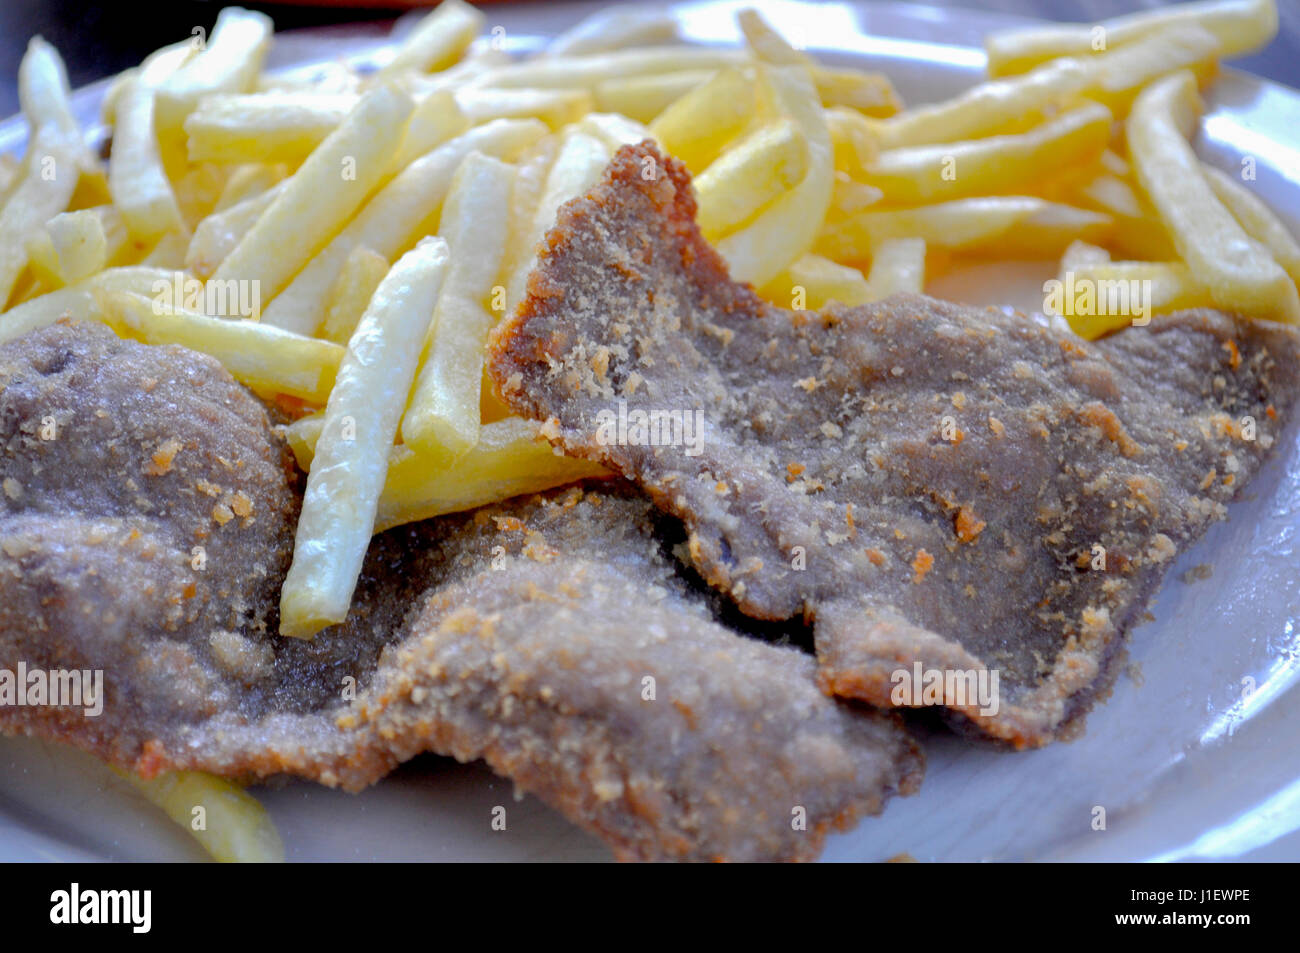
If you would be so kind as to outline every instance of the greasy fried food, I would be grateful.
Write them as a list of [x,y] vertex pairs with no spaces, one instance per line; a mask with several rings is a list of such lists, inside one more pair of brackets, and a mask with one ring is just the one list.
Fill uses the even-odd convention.
[[[632,859],[803,859],[815,856],[827,831],[879,810],[890,793],[914,791],[921,773],[920,754],[892,717],[828,698],[816,689],[813,660],[800,652],[740,636],[716,622],[651,534],[652,506],[623,486],[592,493],[576,488],[393,530],[374,539],[346,623],[323,629],[312,642],[276,638],[276,599],[291,548],[299,491],[263,409],[212,360],[190,352],[120,341],[98,326],[59,324],[0,347],[3,494],[0,513],[0,667],[103,669],[103,713],[96,718],[58,707],[0,707],[0,729],[66,741],[145,776],[169,770],[200,770],[244,779],[291,773],[356,790],[423,750],[481,759]],[[43,417],[57,421],[56,438],[42,441]],[[195,543],[207,549],[203,568],[193,561]]]
[[900,294],[866,307],[795,313],[771,306],[729,278],[719,255],[700,237],[686,168],[647,143],[621,150],[599,186],[561,209],[519,310],[494,332],[489,370],[513,410],[544,421],[555,444],[625,474],[688,526],[690,558],[711,584],[728,592],[743,611],[760,619],[812,618],[825,689],[881,705],[918,703],[895,697],[899,670],[999,671],[998,710],[946,695],[945,702],[990,734],[1026,746],[1057,738],[1108,684],[1125,634],[1140,616],[1175,554],[1198,536],[1257,471],[1296,400],[1297,335],[1290,329],[1199,310],[1165,317],[1091,344],[1015,315]]

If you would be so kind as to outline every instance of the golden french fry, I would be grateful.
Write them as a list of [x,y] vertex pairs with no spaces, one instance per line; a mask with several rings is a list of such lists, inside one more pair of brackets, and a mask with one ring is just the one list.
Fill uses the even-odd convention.
[[816,254],[805,254],[761,290],[762,295],[770,301],[783,307],[788,306],[796,310],[819,310],[833,301],[848,306],[864,304],[874,299],[870,284],[860,270],[837,263]]
[[151,267],[133,266],[108,269],[78,283],[30,299],[0,314],[0,343],[8,342],[34,330],[50,325],[64,318],[76,321],[103,320],[104,316],[95,295],[96,291],[129,291],[150,295],[158,281],[171,282],[174,276],[174,272]]
[[20,63],[18,77],[20,105],[29,125],[32,130],[51,123],[58,127],[75,153],[81,173],[103,177],[98,162],[85,142],[81,128],[72,112],[68,79],[64,63],[55,48],[38,36],[31,40]]
[[[236,784],[226,779],[202,772],[168,772],[147,780],[134,773],[114,768],[115,773],[130,783],[148,800],[163,810],[171,820],[189,832],[216,861],[232,863],[281,863],[285,860],[283,843],[269,815],[259,802]],[[200,808],[203,812],[204,825],[195,827],[195,811]],[[219,644],[223,634],[215,632],[212,638]]]
[[692,173],[699,173],[722,152],[726,145],[744,131],[756,117],[757,105],[753,79],[739,68],[720,69],[710,80],[694,88],[666,109],[651,125],[651,132],[667,151],[684,163]]
[[380,86],[367,93],[346,120],[307,159],[268,208],[215,271],[212,279],[258,281],[263,300],[273,299],[312,256],[339,232],[376,184],[382,179],[401,143],[413,104],[407,96],[389,87]]
[[1257,317],[1300,323],[1300,301],[1295,284],[1264,246],[1250,237],[1210,188],[1196,155],[1181,131],[1199,110],[1195,79],[1190,72],[1181,72],[1157,81],[1139,94],[1125,127],[1135,175],[1162,219],[1180,255],[1219,306]]
[[429,237],[397,261],[378,288],[348,344],[329,399],[298,522],[293,559],[282,587],[280,634],[310,639],[321,627],[345,620],[373,529],[379,497],[386,478],[390,450],[415,373],[420,350],[447,267],[448,247],[442,239]]
[[870,119],[853,110],[842,107],[833,107],[824,112],[833,147],[835,170],[853,176],[859,176],[874,163],[880,151],[880,140],[877,128],[880,124],[879,120]]
[[1026,132],[944,144],[890,149],[881,152],[862,178],[883,191],[887,201],[908,204],[1024,190],[1026,184],[1064,166],[1096,163],[1110,139],[1112,116],[1103,105],[1091,103],[1070,110]]
[[472,151],[456,171],[438,230],[450,246],[450,262],[436,306],[422,362],[401,425],[402,442],[428,457],[450,461],[464,454],[477,442],[480,428],[479,408],[487,336],[495,320],[485,305],[499,271],[505,247],[513,168],[498,160]]
[[1213,33],[1221,45],[1221,55],[1228,58],[1244,55],[1267,44],[1277,34],[1278,18],[1274,0],[1201,0],[1201,2],[1175,4],[1091,24],[1057,24],[1002,31],[985,37],[989,76],[998,76],[1019,73],[1059,56],[1087,56],[1103,52],[1147,37],[1159,29],[1191,23]]
[[1107,263],[1111,261],[1111,254],[1104,248],[1081,241],[1073,241],[1062,254],[1060,269],[1062,273],[1090,265]]
[[1180,262],[1087,262],[1075,260],[1062,270],[1059,289],[1060,302],[1054,302],[1049,294],[1044,310],[1064,316],[1073,330],[1082,337],[1091,340],[1133,324],[1143,325],[1154,315],[1191,308],[1214,306],[1208,290],[1196,280],[1188,266]]
[[188,245],[184,260],[185,267],[199,278],[206,279],[210,277],[260,218],[287,188],[287,181],[283,181],[271,188],[244,200],[222,211],[215,212],[199,222]]
[[773,202],[744,227],[722,239],[717,246],[735,278],[761,287],[811,248],[829,206],[833,183],[833,150],[824,114],[806,71],[797,67],[762,67],[760,75],[762,83],[782,113],[794,121],[807,143],[808,157],[807,172],[797,186]]
[[188,142],[188,154],[190,162],[263,163],[285,162],[296,165],[304,159],[339,126],[360,100],[356,94],[322,94],[307,92],[277,92],[234,95],[215,95],[204,98],[183,122]]
[[1128,181],[1113,174],[1101,174],[1090,179],[1072,191],[1072,198],[1082,207],[1106,214],[1115,221],[1115,229],[1108,243],[1125,258],[1154,261],[1168,261],[1177,257],[1177,252],[1166,228],[1148,201],[1131,186]]
[[868,282],[875,300],[900,292],[922,293],[924,289],[926,245],[924,239],[912,237],[884,241],[880,243],[875,251],[868,276]]
[[387,258],[394,258],[420,235],[427,233],[441,208],[456,169],[472,150],[509,160],[546,133],[546,127],[538,120],[495,120],[463,134],[415,161],[375,194],[351,222],[320,251],[266,309],[263,321],[305,334],[314,334],[324,318],[329,290],[351,251],[358,246],[368,247]]
[[1250,237],[1267,248],[1273,257],[1296,283],[1300,284],[1300,244],[1278,217],[1243,183],[1215,167],[1203,164],[1202,168],[1211,189]]
[[605,112],[622,114],[640,122],[651,123],[680,98],[712,78],[718,71],[707,69],[628,77],[616,77],[599,82],[593,90],[595,108]]
[[350,339],[371,298],[390,268],[388,259],[364,246],[356,246],[347,257],[329,293],[324,324],[320,333],[327,339],[344,345]]
[[806,139],[792,120],[783,119],[761,127],[728,149],[694,180],[698,204],[697,221],[706,238],[712,241],[746,223],[770,203],[797,185],[808,170],[808,148]]
[[7,303],[28,260],[28,242],[37,235],[47,221],[67,208],[80,175],[77,159],[79,147],[58,124],[51,122],[36,129],[28,148],[20,179],[11,189],[0,212],[0,307]]
[[380,70],[376,78],[381,83],[404,70],[425,73],[445,69],[457,61],[481,31],[486,18],[481,12],[462,0],[443,0],[436,9],[422,18],[405,38],[391,61]]
[[1160,77],[1185,69],[1192,70],[1200,84],[1207,84],[1217,72],[1220,42],[1212,33],[1192,22],[1170,26],[1101,55],[1083,59],[1092,77],[1084,94],[1106,105],[1119,119],[1124,117],[1141,89]]
[[220,93],[239,93],[253,90],[270,46],[273,23],[265,14],[228,6],[220,11],[210,37],[203,43],[195,42],[196,53],[158,86],[154,114],[157,133],[162,139],[179,138],[186,118],[204,97]]
[[[284,394],[320,405],[330,394],[345,349],[332,342],[300,336],[253,320],[235,320],[213,317],[175,301],[176,294],[153,290],[150,297],[133,291],[97,291],[107,323],[148,344],[179,344],[217,358],[235,378],[266,394]],[[174,285],[174,280],[164,280],[158,287]]]
[[550,171],[559,149],[559,137],[546,136],[533,145],[519,160],[511,192],[507,243],[502,263],[501,274],[505,284],[505,313],[512,312],[522,299],[528,264],[532,261],[535,250],[534,223]]
[[882,242],[897,238],[920,237],[929,248],[964,252],[983,250],[991,254],[1028,252],[1034,255],[1056,255],[1076,238],[1100,244],[1113,229],[1113,221],[1106,215],[1023,195],[963,199],[914,208],[871,210],[829,221],[821,228],[814,251],[837,261],[869,261]]

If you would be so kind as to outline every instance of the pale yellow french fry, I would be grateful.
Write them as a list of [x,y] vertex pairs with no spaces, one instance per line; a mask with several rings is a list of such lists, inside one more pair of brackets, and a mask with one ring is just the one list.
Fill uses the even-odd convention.
[[344,345],[350,339],[371,298],[390,268],[388,260],[383,256],[364,246],[357,246],[347,257],[329,293],[324,324],[321,333],[327,339]]
[[[105,226],[105,214],[98,208],[61,213],[51,218],[29,244],[29,254],[33,270],[39,270],[41,279],[54,288],[75,284],[103,270],[116,249],[111,247]],[[125,239],[125,234],[115,236],[118,248]]]
[[796,186],[806,175],[809,161],[807,140],[793,120],[783,119],[761,127],[729,148],[693,181],[698,201],[697,222],[706,238],[712,242],[747,222],[770,203]]
[[477,152],[471,152],[456,171],[438,230],[450,247],[450,263],[436,306],[422,362],[401,425],[402,442],[429,457],[449,461],[462,455],[477,442],[480,428],[480,398],[487,336],[495,320],[485,305],[498,274],[505,249],[513,167]]
[[1104,248],[1081,241],[1073,241],[1062,254],[1060,269],[1062,273],[1086,266],[1107,263],[1111,261],[1111,254]]
[[623,50],[582,56],[546,57],[511,63],[491,68],[470,80],[470,85],[507,88],[528,87],[553,87],[593,89],[600,83],[615,77],[625,78],[682,71],[703,70],[750,65],[755,61],[747,51],[700,47],[679,46]]
[[405,137],[390,170],[391,174],[396,174],[435,148],[466,132],[472,123],[457,104],[455,95],[449,90],[436,90],[426,94],[419,100],[408,122]]
[[819,234],[813,250],[826,257],[843,262],[869,261],[882,243],[895,238],[921,237],[931,249],[968,252],[984,249],[990,254],[1026,252],[1043,256],[1056,255],[1077,238],[1094,243],[1103,243],[1114,227],[1109,216],[1034,197],[1020,196],[1001,196],[964,199],[905,209],[874,209],[826,222]]
[[1020,73],[1045,61],[1064,56],[1094,55],[1148,37],[1157,29],[1192,23],[1213,33],[1221,45],[1221,55],[1228,58],[1244,55],[1268,44],[1277,33],[1278,17],[1274,0],[1202,0],[1198,2],[1175,4],[1091,24],[1054,24],[995,32],[985,37],[989,75],[996,76]]
[[443,0],[436,9],[423,17],[403,40],[392,60],[378,72],[377,81],[382,82],[405,71],[424,73],[445,69],[457,61],[481,31],[486,19],[482,13],[462,0]]
[[831,205],[828,215],[841,217],[858,213],[883,202],[884,194],[880,189],[857,181],[844,172],[836,171],[833,187]]
[[65,318],[75,321],[103,320],[103,314],[95,297],[95,290],[119,290],[150,294],[158,281],[172,281],[173,273],[165,270],[140,266],[109,268],[76,284],[35,297],[0,314],[0,343],[4,343]]
[[1215,167],[1202,164],[1209,186],[1250,237],[1267,248],[1273,257],[1296,283],[1300,283],[1300,243],[1270,208],[1240,181]]
[[285,162],[296,165],[303,160],[338,127],[357,104],[360,97],[355,94],[324,94],[308,92],[277,92],[233,95],[213,95],[202,100],[183,122],[188,144],[188,154],[190,162],[263,163]]
[[224,190],[230,167],[213,163],[203,163],[191,166],[180,178],[174,180],[174,194],[187,232],[212,213]]
[[226,7],[220,11],[211,34],[190,59],[159,85],[155,102],[155,126],[161,139],[179,138],[186,118],[204,97],[222,93],[239,93],[253,90],[271,44],[273,24],[266,15],[236,7]]
[[118,207],[133,239],[148,244],[166,234],[184,229],[181,215],[167,172],[166,161],[155,126],[156,90],[188,60],[191,50],[179,45],[157,51],[147,59],[137,74],[124,82],[115,104],[113,141],[108,176],[108,187],[114,205]]
[[1217,73],[1220,42],[1214,34],[1193,22],[1170,25],[1148,36],[1120,46],[1104,54],[1082,59],[1089,69],[1091,79],[1084,94],[1109,107],[1117,118],[1125,117],[1139,92],[1156,79],[1184,69],[1191,70],[1201,85],[1207,85]]
[[253,226],[287,188],[287,181],[282,181],[273,187],[203,219],[196,228],[186,250],[184,262],[186,269],[201,279],[210,278]]
[[899,109],[899,100],[888,78],[881,74],[852,69],[836,69],[823,67],[807,54],[794,48],[767,23],[755,9],[745,9],[737,12],[737,21],[750,48],[759,59],[777,66],[802,66],[810,71],[823,105],[848,107],[873,116],[891,115]]
[[641,123],[621,115],[608,113],[593,112],[586,115],[570,128],[588,134],[602,142],[611,155],[624,145],[637,144],[644,140],[654,138],[648,127]]
[[557,36],[547,45],[546,56],[585,55],[635,47],[642,47],[670,43],[678,39],[677,20],[667,12],[643,9],[625,10],[610,6],[591,15]]
[[168,772],[147,780],[132,772],[114,769],[115,773],[130,783],[148,800],[163,810],[172,821],[189,832],[216,861],[230,863],[282,863],[285,858],[283,843],[268,813],[256,799],[230,780],[201,772]]
[[474,125],[496,118],[538,118],[554,130],[576,121],[594,108],[594,101],[591,93],[584,89],[541,88],[493,89],[489,88],[479,89],[460,89],[455,95],[455,102]]
[[251,320],[235,320],[213,317],[175,300],[176,295],[155,290],[150,296],[128,291],[98,291],[106,322],[147,344],[179,344],[216,358],[237,379],[266,394],[284,394],[317,404],[324,403],[330,394],[345,349],[336,343],[301,336]]
[[[539,492],[583,479],[609,477],[609,472],[591,461],[559,455],[539,433],[539,424],[514,416],[482,426],[478,443],[453,464],[441,466],[401,444],[390,449],[386,480],[380,497],[375,524],[375,532],[445,514],[470,510],[517,496]],[[313,466],[314,450],[324,425],[323,414],[317,414],[281,428],[304,472]]]
[[379,497],[386,478],[389,453],[415,373],[421,347],[448,264],[447,243],[430,236],[397,261],[378,288],[348,344],[328,403],[298,522],[293,559],[282,588],[280,634],[310,639],[321,627],[345,620],[374,526]]
[[47,221],[67,208],[80,176],[77,158],[78,146],[58,124],[51,122],[36,129],[28,147],[20,179],[10,190],[0,214],[0,307],[7,303],[28,261],[28,242],[37,235]]
[[1126,125],[1127,139],[1136,177],[1165,224],[1180,255],[1219,306],[1254,317],[1300,323],[1300,301],[1295,284],[1262,244],[1250,237],[1214,193],[1192,148],[1181,131],[1200,109],[1195,80],[1190,72],[1181,72],[1157,81],[1139,94]]
[[308,67],[285,71],[277,70],[261,74],[256,81],[255,92],[309,92],[321,94],[360,93],[363,84],[361,77],[353,67],[345,62],[337,60],[326,63],[314,64]]
[[[1190,308],[1214,306],[1209,291],[1193,275],[1185,263],[1120,261],[1116,262],[1074,262],[1070,268],[1063,268],[1060,278],[1063,307],[1055,308],[1051,296],[1046,299],[1045,310],[1063,315],[1073,330],[1082,337],[1092,340],[1136,323],[1143,324],[1152,316]],[[1086,304],[1081,302],[1081,295],[1090,295]]]
[[782,114],[793,120],[806,140],[808,152],[808,170],[797,186],[773,202],[749,223],[720,241],[717,249],[727,262],[733,277],[761,287],[811,248],[829,206],[833,183],[833,150],[823,111],[803,67],[763,67],[760,74],[761,80]]
[[903,205],[1017,191],[1061,168],[1096,163],[1110,140],[1112,116],[1103,105],[1092,103],[1079,106],[1022,133],[927,146],[906,147],[881,151],[862,180],[883,190],[887,201]]
[[405,94],[384,85],[369,91],[341,126],[328,136],[289,180],[280,194],[213,274],[213,279],[237,279],[259,282],[262,300],[273,299],[313,255],[331,241],[384,176],[402,140],[413,103]]
[[677,100],[713,77],[717,71],[709,69],[626,77],[617,77],[599,82],[593,90],[595,108],[605,112],[618,113],[644,123],[651,123]]
[[254,163],[236,166],[232,169],[213,210],[214,214],[222,212],[248,199],[263,194],[273,188],[285,179],[289,173],[287,165],[281,163],[269,164]]
[[885,298],[894,293],[907,292],[919,294],[924,291],[926,245],[923,239],[916,237],[886,240],[877,246],[867,278],[875,300]]
[[64,64],[55,48],[38,36],[30,41],[19,68],[18,79],[20,105],[31,130],[50,123],[57,125],[66,138],[70,148],[75,150],[79,166],[83,173],[103,177],[98,162],[85,142],[81,128],[72,112],[68,79]]
[[775,304],[797,310],[820,310],[833,301],[848,306],[855,306],[874,300],[871,286],[861,271],[814,254],[805,254],[762,289],[762,295]]
[[720,69],[711,79],[687,93],[665,110],[650,126],[653,135],[670,154],[682,161],[693,174],[700,172],[721,153],[728,143],[744,132],[756,118],[757,108],[754,79],[739,68]]
[[535,251],[534,223],[551,167],[559,150],[560,141],[558,136],[547,136],[537,142],[519,159],[511,194],[507,244],[501,271],[505,301],[499,301],[494,294],[493,307],[500,306],[499,317],[514,310],[522,300],[527,273],[526,266],[532,261]]
[[546,134],[546,127],[538,120],[495,120],[463,134],[415,161],[372,197],[351,222],[321,250],[266,309],[263,321],[305,334],[314,334],[324,318],[329,290],[351,251],[358,246],[365,246],[391,260],[429,229],[420,230],[435,222],[456,169],[467,154],[475,150],[507,161]]
[[185,266],[185,259],[191,236],[184,232],[176,231],[163,234],[140,261],[141,265],[163,268],[171,270],[182,270]]
[[832,143],[835,169],[851,176],[863,176],[875,161],[880,151],[880,139],[877,131],[880,121],[868,118],[853,110],[841,106],[825,110],[825,116]]

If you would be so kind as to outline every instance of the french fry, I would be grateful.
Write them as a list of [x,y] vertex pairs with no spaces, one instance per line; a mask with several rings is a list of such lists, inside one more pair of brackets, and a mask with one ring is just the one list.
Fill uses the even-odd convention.
[[1300,323],[1300,303],[1295,284],[1263,245],[1247,234],[1209,186],[1200,163],[1181,130],[1200,108],[1195,80],[1191,72],[1181,72],[1157,81],[1139,94],[1125,128],[1136,177],[1162,219],[1180,255],[1218,304],[1253,316]]
[[797,67],[763,67],[760,80],[782,113],[794,121],[806,140],[808,152],[808,170],[798,185],[773,202],[749,223],[720,241],[717,246],[735,278],[761,287],[811,248],[829,206],[833,182],[833,154],[830,136],[823,113],[805,70]]
[[235,166],[231,171],[213,210],[214,214],[222,212],[248,199],[265,193],[283,181],[288,175],[288,167],[283,163],[269,164],[252,163]]
[[[1122,286],[1139,289],[1137,293],[1145,295],[1152,316],[1190,308],[1214,306],[1207,289],[1195,279],[1188,266],[1180,262],[1082,262],[1075,260],[1069,268],[1063,268],[1060,280],[1068,287],[1087,288],[1094,296],[1105,293],[1105,288]],[[1075,333],[1086,339],[1093,340],[1132,324],[1135,320],[1131,308],[1110,309],[1094,306],[1082,314],[1075,314],[1072,306],[1064,316]]]
[[853,176],[859,176],[874,163],[880,151],[878,131],[879,121],[870,119],[853,110],[841,106],[825,110],[825,117],[832,142],[835,170]]
[[189,167],[183,176],[174,181],[174,194],[187,232],[213,212],[223,192],[230,170],[228,166],[212,163],[202,163]]
[[929,248],[965,252],[980,250],[990,254],[1030,252],[1035,255],[1056,255],[1076,239],[1102,243],[1113,229],[1113,220],[1102,214],[1025,195],[963,199],[914,208],[871,210],[827,222],[822,228],[813,249],[819,254],[841,262],[869,261],[882,243],[891,239],[921,237]]
[[32,39],[20,64],[18,76],[20,106],[32,130],[48,124],[54,124],[60,129],[75,154],[81,172],[103,178],[99,163],[86,145],[82,131],[72,111],[69,86],[65,65],[55,48],[38,36]]
[[317,404],[324,403],[330,394],[345,349],[336,343],[302,336],[251,320],[235,320],[213,317],[180,304],[129,291],[99,291],[100,303],[107,322],[147,344],[179,344],[218,359],[235,378],[268,395],[284,394]]
[[871,264],[868,280],[875,301],[899,292],[922,293],[924,289],[926,244],[922,238],[911,237],[884,241],[877,248]]
[[263,300],[271,300],[318,250],[325,246],[344,225],[388,169],[401,142],[413,104],[407,95],[382,85],[367,93],[346,120],[311,154],[264,213],[214,272],[213,279],[259,281]]
[[505,313],[510,313],[522,301],[527,274],[526,266],[531,262],[535,251],[534,220],[545,189],[548,176],[559,149],[559,137],[546,136],[533,145],[519,160],[511,192],[507,242],[502,264],[501,274],[506,284]]
[[716,75],[716,70],[706,69],[628,77],[616,77],[599,82],[593,90],[595,108],[605,112],[618,113],[644,123],[651,123],[677,100]]
[[757,106],[753,80],[738,68],[720,69],[708,82],[694,88],[666,109],[650,126],[652,133],[668,152],[684,163],[693,174],[703,171],[722,151],[728,143],[744,132],[756,118]]
[[455,102],[474,125],[496,118],[538,118],[554,131],[576,121],[593,109],[594,101],[591,93],[584,89],[541,88],[537,89],[521,88],[505,90],[504,89],[461,89],[455,95]]
[[470,152],[456,172],[438,230],[450,246],[450,261],[433,317],[423,359],[400,427],[403,442],[429,458],[450,461],[464,454],[477,442],[480,428],[479,407],[487,336],[495,320],[485,305],[499,271],[505,247],[513,171],[510,166],[477,152]]
[[636,144],[646,139],[653,139],[653,135],[645,125],[627,117],[616,114],[593,112],[588,114],[572,126],[573,130],[589,134],[603,143],[611,155],[625,144]]
[[761,127],[728,149],[694,180],[698,206],[697,221],[706,239],[713,241],[749,221],[762,209],[799,183],[808,170],[808,147],[806,139],[792,120],[784,119]]
[[295,165],[300,163],[336,129],[356,106],[360,97],[354,94],[322,94],[307,92],[278,92],[234,95],[214,95],[203,99],[184,121],[184,131],[188,139],[188,154],[190,162],[263,163],[285,162]]
[[11,341],[23,335],[66,318],[73,321],[104,320],[95,291],[129,291],[151,295],[157,281],[169,282],[173,280],[173,273],[167,270],[141,266],[109,268],[76,284],[35,297],[0,314],[0,343]]
[[156,90],[187,61],[192,50],[187,45],[164,48],[147,59],[137,74],[124,82],[115,104],[113,145],[108,177],[108,187],[113,203],[120,211],[132,238],[146,244],[157,241],[162,235],[183,230],[180,210],[173,192],[155,125]]
[[262,73],[257,79],[255,86],[256,92],[309,92],[318,94],[361,93],[362,82],[361,77],[351,65],[339,60],[288,70],[276,70]]
[[1191,70],[1201,85],[1207,84],[1216,74],[1220,47],[1218,38],[1192,21],[1156,31],[1150,36],[1127,43],[1109,52],[1082,60],[1088,68],[1091,77],[1085,94],[1109,107],[1117,118],[1124,118],[1140,90],[1158,78],[1185,69]]
[[1263,245],[1296,283],[1300,285],[1300,244],[1278,217],[1247,187],[1239,181],[1216,167],[1203,164],[1202,168],[1211,189],[1251,238]]
[[329,293],[324,324],[321,333],[327,339],[345,345],[352,335],[371,298],[390,268],[388,259],[364,246],[357,246],[347,257]]
[[482,13],[462,0],[443,0],[436,9],[422,18],[405,38],[391,61],[378,72],[376,79],[381,83],[404,71],[426,73],[444,69],[455,63],[481,31],[486,19]]
[[1166,228],[1148,201],[1133,188],[1126,179],[1110,174],[1100,174],[1088,180],[1072,191],[1071,198],[1081,206],[1110,216],[1116,224],[1109,245],[1125,258],[1154,261],[1168,261],[1177,257],[1177,252]]
[[678,39],[677,22],[671,15],[657,10],[623,10],[616,7],[610,7],[592,14],[553,39],[547,46],[546,56],[565,56],[584,55],[634,47],[642,47],[673,42]]
[[239,93],[253,90],[270,46],[273,23],[264,14],[235,7],[221,9],[208,41],[200,45],[192,57],[158,86],[155,102],[155,126],[161,139],[179,138],[186,118],[204,97],[220,93]]
[[274,187],[221,211],[211,214],[199,223],[187,247],[184,260],[185,267],[198,277],[204,279],[211,277],[251,228],[287,188],[287,181],[282,181]]
[[874,300],[871,286],[861,271],[814,254],[806,254],[790,265],[790,267],[762,289],[763,296],[773,303],[799,310],[818,310],[833,301],[848,306],[855,306]]
[[1157,10],[1145,11],[1092,24],[1057,24],[996,32],[985,37],[989,76],[998,76],[1021,73],[1045,61],[1062,56],[1089,56],[1139,40],[1162,28],[1192,23],[1214,34],[1221,46],[1221,55],[1226,58],[1240,56],[1266,45],[1277,34],[1278,20],[1275,0],[1202,0],[1198,2],[1171,5]]
[[78,147],[57,123],[47,123],[36,130],[29,144],[20,179],[10,191],[0,212],[0,308],[9,300],[19,277],[28,263],[27,245],[49,219],[67,208],[80,175],[77,162]]
[[497,66],[470,79],[469,85],[479,87],[515,88],[522,87],[552,87],[593,89],[600,83],[615,77],[626,78],[682,71],[716,70],[753,64],[753,58],[747,51],[681,46],[625,50],[581,56],[540,58]]
[[1062,254],[1060,269],[1062,273],[1091,265],[1107,263],[1111,261],[1111,254],[1104,248],[1081,241],[1075,241],[1070,244]]
[[1042,178],[1048,170],[1095,163],[1109,143],[1112,116],[1101,104],[1085,104],[1055,117],[1026,132],[936,145],[883,150],[862,176],[863,181],[882,189],[888,202],[911,204],[1024,190],[1026,183]]
[[831,206],[828,212],[828,217],[836,216],[841,217],[858,213],[882,202],[885,195],[880,189],[857,181],[844,172],[836,171],[833,185]]
[[[114,768],[115,773],[128,782],[149,801],[160,808],[175,823],[189,832],[216,861],[230,863],[282,863],[285,858],[283,843],[268,813],[255,798],[229,780],[202,772],[168,772],[147,780],[135,773]],[[197,809],[202,809],[204,822],[200,827],[194,824]]]
[[43,282],[54,288],[75,284],[103,270],[110,258],[126,239],[119,217],[116,222],[121,232],[113,236],[115,246],[111,246],[106,227],[112,228],[112,221],[104,209],[88,209],[62,213],[51,218],[28,244],[30,263]]
[[364,246],[391,260],[408,247],[439,212],[458,165],[473,150],[508,161],[546,133],[546,127],[538,120],[496,120],[470,130],[417,160],[376,193],[351,222],[320,251],[267,308],[262,320],[304,334],[314,334],[324,318],[329,290],[353,248]]
[[386,477],[390,450],[413,379],[420,350],[449,261],[446,241],[427,237],[395,264],[377,290],[349,342],[325,411],[324,422],[308,481],[298,525],[293,558],[282,589],[280,633],[286,636],[309,639],[322,627],[345,620],[373,529],[378,502]]

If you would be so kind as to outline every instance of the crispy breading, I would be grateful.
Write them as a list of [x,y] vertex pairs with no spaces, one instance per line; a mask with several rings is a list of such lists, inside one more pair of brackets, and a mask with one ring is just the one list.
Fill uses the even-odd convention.
[[[794,313],[771,305],[727,276],[725,264],[698,232],[688,172],[648,142],[622,148],[596,188],[562,207],[517,312],[494,331],[489,364],[501,396],[516,412],[549,422],[545,431],[565,452],[594,459],[628,477],[687,525],[690,557],[701,573],[753,617],[813,619],[824,688],[882,706],[926,703],[900,693],[915,665],[944,672],[990,669],[999,672],[999,708],[950,695],[944,701],[987,733],[1020,745],[1042,744],[1066,733],[1113,677],[1124,635],[1138,620],[1176,553],[1195,539],[1254,475],[1289,417],[1297,392],[1295,329],[1200,311],[1178,314],[1089,343],[1020,315],[901,295],[865,307]],[[693,444],[661,421],[701,415],[703,439]]]

